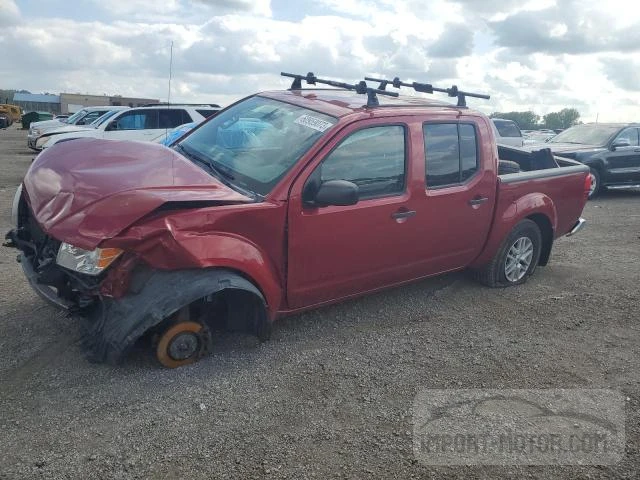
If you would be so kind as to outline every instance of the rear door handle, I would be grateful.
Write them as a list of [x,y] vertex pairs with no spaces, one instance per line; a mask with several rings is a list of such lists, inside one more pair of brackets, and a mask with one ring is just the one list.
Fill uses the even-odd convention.
[[488,201],[489,199],[486,197],[478,197],[471,199],[468,203],[472,206],[480,205]]
[[398,220],[404,219],[412,217],[416,215],[416,211],[408,210],[400,210],[395,212],[391,215],[393,219]]

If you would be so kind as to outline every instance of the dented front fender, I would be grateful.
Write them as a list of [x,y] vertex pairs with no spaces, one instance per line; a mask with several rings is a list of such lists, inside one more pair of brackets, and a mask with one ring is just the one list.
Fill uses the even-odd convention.
[[138,273],[139,277],[131,279],[133,284],[138,283],[143,285],[139,291],[135,289],[120,299],[104,298],[87,316],[83,316],[80,320],[86,327],[83,339],[83,344],[91,361],[117,363],[144,333],[175,313],[183,307],[209,295],[226,290],[244,291],[250,294],[256,303],[254,326],[258,335],[269,327],[265,299],[259,289],[248,280],[237,273],[227,269],[199,269],[197,270],[151,271]]

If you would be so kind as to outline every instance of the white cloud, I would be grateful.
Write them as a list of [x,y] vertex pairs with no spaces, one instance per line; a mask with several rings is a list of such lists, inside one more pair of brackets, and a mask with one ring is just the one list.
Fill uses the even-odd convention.
[[299,0],[283,10],[267,0],[94,0],[84,3],[82,15],[76,13],[71,3],[59,0],[55,18],[19,10],[14,0],[0,0],[0,50],[11,53],[12,61],[0,63],[3,88],[24,88],[32,91],[100,93],[166,98],[170,42],[174,41],[174,74],[172,98],[177,101],[200,101],[226,103],[259,90],[288,87],[289,81],[278,76],[280,71],[303,73],[311,70],[320,75],[352,82],[370,74],[448,86],[454,83],[465,89],[492,94],[491,101],[470,100],[471,105],[484,111],[532,109],[540,114],[566,107],[577,107],[587,121],[600,113],[600,119],[634,121],[640,98],[635,67],[640,49],[635,26],[640,22],[640,9],[629,9],[626,0],[612,0],[605,5],[595,0],[550,0],[489,2],[473,0],[433,0],[428,3],[418,0]]
[[[20,17],[20,13],[18,8],[14,0],[0,0],[0,27],[10,26],[14,24],[18,21]],[[2,35],[1,31],[0,35]]]

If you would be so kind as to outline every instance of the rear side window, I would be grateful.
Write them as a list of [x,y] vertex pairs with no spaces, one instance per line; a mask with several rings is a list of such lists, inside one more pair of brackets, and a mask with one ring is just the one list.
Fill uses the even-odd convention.
[[196,109],[196,112],[203,116],[205,118],[207,118],[213,115],[219,111],[220,110],[206,109]]
[[191,118],[185,110],[181,109],[159,109],[159,128],[174,128],[181,125],[192,122]]
[[501,137],[522,137],[520,130],[514,122],[510,121],[498,120],[494,120],[494,123]]
[[423,130],[425,145],[426,171],[426,183],[428,188],[435,188],[463,183],[474,175],[478,170],[477,138],[474,126],[470,124],[459,124],[449,123],[447,124],[424,124]]
[[405,128],[398,125],[390,125],[363,129],[349,135],[331,152],[321,165],[321,181],[338,180],[348,180],[358,185],[361,199],[401,194],[404,190],[405,176]]

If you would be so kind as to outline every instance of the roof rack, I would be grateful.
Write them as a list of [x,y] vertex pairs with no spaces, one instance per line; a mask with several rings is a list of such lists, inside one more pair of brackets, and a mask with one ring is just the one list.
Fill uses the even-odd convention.
[[312,85],[319,83],[345,89],[352,90],[359,94],[367,94],[367,107],[374,107],[379,105],[377,94],[395,97],[399,97],[398,93],[385,91],[384,89],[377,89],[368,87],[365,81],[361,81],[357,84],[350,84],[336,81],[317,78],[311,71],[305,75],[301,75],[281,72],[281,76],[289,77],[294,79],[290,88],[292,90],[302,90],[302,80],[305,80],[307,84]]
[[410,83],[402,82],[397,76],[392,80],[379,79],[370,77],[365,77],[365,80],[380,82],[378,89],[383,90],[390,84],[395,88],[399,88],[402,86],[414,88],[415,91],[425,93],[433,94],[433,92],[438,92],[447,93],[449,97],[458,97],[457,107],[466,107],[466,96],[471,97],[485,99],[490,99],[489,95],[467,92],[459,90],[455,84],[450,88],[439,88],[435,87],[430,84],[414,82]]
[[164,106],[190,106],[205,107],[222,108],[217,104],[195,103],[175,103],[161,102],[156,103],[150,103],[141,105],[141,107]]

